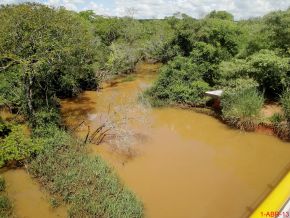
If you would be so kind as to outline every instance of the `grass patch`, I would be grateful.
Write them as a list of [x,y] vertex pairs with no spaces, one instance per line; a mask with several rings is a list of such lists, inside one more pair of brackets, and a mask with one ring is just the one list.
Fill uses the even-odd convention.
[[225,93],[222,97],[222,110],[223,116],[226,122],[241,129],[248,130],[253,130],[255,127],[259,118],[260,112],[263,105],[264,99],[258,92],[255,88],[248,89],[242,89],[233,93],[231,90],[225,92]]
[[115,173],[99,156],[93,157],[87,155],[84,147],[77,143],[77,140],[62,130],[54,130],[50,137],[48,133],[46,134],[46,148],[35,158],[31,161],[28,168],[29,172],[37,178],[41,184],[53,194],[61,197],[64,202],[70,204],[69,215],[71,217],[143,217],[143,206],[133,193],[126,188],[120,181]]

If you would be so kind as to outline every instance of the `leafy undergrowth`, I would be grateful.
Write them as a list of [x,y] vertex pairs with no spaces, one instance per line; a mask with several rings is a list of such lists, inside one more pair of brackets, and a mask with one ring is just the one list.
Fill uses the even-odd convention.
[[70,205],[69,213],[69,217],[143,217],[143,206],[133,193],[126,188],[120,181],[114,172],[99,156],[91,157],[87,155],[84,147],[77,140],[67,133],[61,130],[52,127],[52,131],[45,135],[45,141],[46,147],[34,160],[33,158],[28,166],[29,172],[38,179],[41,184],[53,194],[62,198],[64,202]]

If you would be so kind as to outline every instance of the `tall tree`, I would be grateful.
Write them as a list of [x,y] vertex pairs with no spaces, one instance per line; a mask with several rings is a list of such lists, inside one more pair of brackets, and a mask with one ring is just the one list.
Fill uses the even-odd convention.
[[[76,13],[68,11],[64,9],[54,9],[43,5],[26,3],[28,4],[0,6],[0,18],[1,22],[0,29],[0,75],[7,78],[17,73],[19,82],[18,86],[23,93],[24,101],[22,108],[31,117],[36,110],[44,105],[50,107],[54,102],[56,96],[72,95],[80,90],[85,83],[95,84],[95,79],[92,66],[95,56],[94,48],[96,44],[92,34],[85,20],[81,18]],[[5,82],[11,85],[16,82],[8,80]]]

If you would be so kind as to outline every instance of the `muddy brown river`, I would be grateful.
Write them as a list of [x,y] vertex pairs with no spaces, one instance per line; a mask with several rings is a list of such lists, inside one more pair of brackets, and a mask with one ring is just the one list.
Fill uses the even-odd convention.
[[[94,145],[90,146],[91,155],[99,154],[115,168],[120,177],[127,186],[137,194],[144,203],[146,217],[153,218],[207,218],[211,217],[220,218],[232,218],[247,217],[250,212],[249,208],[256,206],[275,185],[283,174],[290,161],[290,144],[283,142],[276,137],[258,133],[248,133],[231,129],[214,118],[188,110],[171,108],[150,109],[144,118],[150,121],[145,125],[132,125],[143,139],[131,147],[135,152],[133,158],[115,151],[107,142],[99,146]],[[146,64],[140,64],[137,68],[137,73],[134,78],[118,80],[104,85],[104,89],[98,92],[92,91],[85,92],[76,98],[62,101],[62,111],[64,119],[69,125],[74,126],[84,120],[93,127],[97,127],[96,122],[96,117],[111,107],[130,103],[133,109],[137,104],[136,99],[141,90],[149,86],[157,75],[157,71],[160,65]],[[49,203],[50,198],[30,176],[22,169],[10,170],[4,173],[7,183],[7,192],[13,203],[16,216],[25,218],[52,217],[66,217],[66,207],[52,209]],[[80,129],[79,133],[82,137],[86,132]]]
[[[209,116],[188,110],[171,108],[151,109],[147,118],[151,120],[150,128],[145,124],[143,131],[147,138],[134,146],[138,154],[131,158],[115,152],[106,144],[99,146],[91,145],[92,153],[101,154],[116,170],[126,185],[137,194],[144,203],[146,217],[157,218],[181,218],[206,217],[225,218],[246,217],[250,213],[249,208],[254,207],[273,187],[289,163],[290,159],[290,144],[283,142],[276,137],[258,133],[248,133],[231,129],[214,118]],[[137,67],[137,76],[131,81],[120,81],[106,85],[100,92],[88,91],[74,99],[69,99],[62,102],[62,112],[67,123],[74,125],[83,120],[94,126],[94,118],[99,113],[107,109],[109,104],[121,105],[129,99],[136,99],[139,92],[150,84],[156,77],[159,65],[142,64]]]

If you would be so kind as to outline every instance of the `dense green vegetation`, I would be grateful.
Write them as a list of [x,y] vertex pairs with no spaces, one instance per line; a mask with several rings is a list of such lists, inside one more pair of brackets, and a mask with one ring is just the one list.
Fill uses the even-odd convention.
[[126,189],[115,174],[99,156],[93,157],[86,154],[86,149],[80,141],[63,130],[59,130],[56,126],[50,125],[40,127],[33,133],[34,137],[43,142],[46,148],[34,158],[32,158],[28,169],[31,174],[37,178],[42,185],[48,189],[51,193],[61,197],[62,200],[70,205],[69,212],[69,217],[143,217],[143,204],[137,199],[133,193]]
[[[282,102],[285,114],[287,118],[287,100],[290,84],[290,47],[289,43],[290,23],[290,9],[286,11],[273,12],[261,18],[241,21],[234,21],[233,16],[225,11],[213,11],[203,19],[197,20],[184,15],[182,19],[174,22],[174,27],[177,36],[173,43],[180,48],[180,53],[161,69],[159,77],[150,89],[145,92],[153,105],[177,105],[200,106],[205,105],[208,100],[204,95],[205,91],[220,89],[225,90],[222,99],[222,119],[240,128],[253,129],[260,121],[260,112],[265,100],[277,102],[283,94]],[[275,115],[280,117],[281,124],[285,121],[282,115]]]
[[[253,129],[260,121],[260,112],[265,100],[279,102],[283,109],[283,114],[275,114],[270,120],[274,123],[277,134],[284,138],[290,138],[290,10],[274,12],[260,18],[235,22],[232,15],[224,11],[213,11],[202,19],[198,20],[184,14],[168,17],[162,20],[139,20],[128,17],[119,18],[98,16],[92,11],[74,12],[59,8],[51,8],[40,4],[26,3],[24,4],[0,6],[0,109],[7,110],[13,115],[11,119],[6,120],[0,116],[0,167],[21,165],[25,162],[31,174],[37,178],[51,193],[70,205],[69,213],[71,217],[143,217],[143,206],[133,193],[126,189],[111,169],[98,157],[89,157],[86,152],[86,145],[66,131],[67,127],[62,123],[60,115],[60,99],[77,95],[83,90],[100,88],[102,80],[133,71],[138,61],[160,62],[164,63],[158,78],[145,94],[155,106],[168,105],[178,105],[194,107],[203,107],[209,103],[203,92],[214,89],[224,89],[224,94],[221,99],[221,117],[230,124],[245,129]],[[5,196],[0,195],[1,216],[11,213],[11,205]],[[4,191],[5,185],[0,179],[0,189]],[[59,205],[54,198],[52,205]]]
[[[59,99],[75,95],[84,89],[97,89],[103,76],[107,77],[119,73],[116,69],[120,68],[122,73],[133,69],[139,57],[132,62],[124,63],[129,59],[123,55],[134,54],[130,52],[122,53],[126,46],[134,52],[141,50],[130,46],[137,39],[132,32],[124,33],[123,37],[131,37],[131,44],[109,42],[105,35],[101,35],[101,22],[91,22],[80,13],[68,11],[62,8],[54,9],[43,5],[26,3],[27,4],[0,6],[0,101],[0,107],[14,114],[9,120],[0,119],[0,167],[7,166],[20,166],[25,163],[30,171],[50,193],[58,197],[61,202],[69,203],[69,217],[143,217],[143,206],[133,193],[126,189],[112,170],[98,156],[94,158],[90,157],[86,154],[86,145],[65,131],[66,127],[62,125],[59,108]],[[5,195],[0,196],[1,217],[9,216],[11,211],[11,204]],[[129,19],[129,23],[135,24],[135,20]],[[121,55],[125,59],[120,59],[117,55]]]

